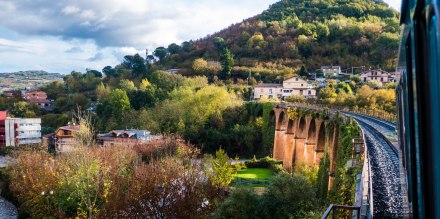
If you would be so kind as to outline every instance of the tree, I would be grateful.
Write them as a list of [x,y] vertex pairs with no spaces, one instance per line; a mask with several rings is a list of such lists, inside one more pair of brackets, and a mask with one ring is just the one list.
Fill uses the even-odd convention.
[[174,43],[173,43],[169,45],[168,48],[168,52],[171,54],[177,54],[181,49],[182,48],[178,45]]
[[198,74],[202,74],[206,72],[208,68],[208,62],[202,58],[197,58],[199,59],[194,60],[192,67],[193,70]]
[[107,66],[103,68],[102,71],[107,77],[117,77],[119,76],[116,70],[110,66]]
[[137,86],[135,86],[133,81],[126,79],[124,79],[120,81],[119,86],[122,90],[124,90],[128,92],[134,90],[138,89],[135,87]]
[[231,164],[231,162],[228,156],[223,149],[219,149],[216,153],[215,160],[214,158],[211,162],[212,173],[210,175],[210,180],[213,185],[214,186],[223,188],[227,188],[234,178],[236,174],[236,173],[234,169]]
[[221,79],[225,80],[230,75],[232,68],[234,64],[234,59],[233,55],[228,48],[224,48],[222,53],[220,56],[220,61],[223,69],[222,74],[222,78]]
[[119,117],[123,114],[122,113],[130,109],[130,103],[129,99],[125,90],[118,89],[114,89],[110,94],[108,99],[109,107],[111,111],[113,117]]
[[192,43],[190,42],[186,41],[182,43],[182,47],[183,51],[188,52],[190,52],[192,47]]
[[168,55],[169,51],[164,47],[158,47],[154,52],[154,56],[158,57],[161,62],[163,62],[163,61]]
[[96,70],[90,70],[86,73],[90,73],[89,72],[93,74],[94,76],[98,78],[102,78],[103,74],[102,76],[102,73]]
[[272,180],[267,192],[264,195],[264,202],[268,209],[268,214],[273,218],[314,218],[313,216],[318,207],[315,192],[310,182],[303,176],[296,174],[291,175],[289,174],[280,174]]
[[299,70],[299,75],[303,77],[307,77],[308,76],[308,72],[306,67],[303,65],[302,64],[300,71]]
[[258,195],[252,190],[239,188],[240,189],[233,190],[231,194],[227,199],[220,203],[215,212],[214,218],[219,219],[249,219],[268,218],[267,212],[265,212],[266,209],[262,202],[263,202],[262,198]]
[[216,48],[219,54],[221,52],[224,46],[225,42],[223,38],[219,37],[214,37],[212,41]]
[[146,73],[146,69],[145,62],[144,58],[139,55],[140,54],[135,54],[134,56],[128,55],[124,57],[123,65],[127,68],[131,70],[132,70],[134,78],[135,77],[141,77]]

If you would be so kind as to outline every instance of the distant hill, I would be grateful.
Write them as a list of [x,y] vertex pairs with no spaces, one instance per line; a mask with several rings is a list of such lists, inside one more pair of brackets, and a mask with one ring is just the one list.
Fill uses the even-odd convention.
[[188,42],[184,43],[180,49],[172,45],[168,46],[169,56],[162,61],[162,65],[168,68],[180,68],[191,74],[193,61],[197,58],[203,58],[207,61],[219,61],[217,48],[213,41],[215,37],[222,37],[226,45],[234,55],[235,63],[232,74],[246,78],[249,72],[258,73],[267,81],[273,81],[283,77],[287,77],[298,72],[302,65],[312,72],[324,65],[340,65],[343,69],[362,66],[394,70],[396,63],[400,30],[399,21],[399,13],[381,0],[284,0],[270,6],[270,8],[261,14],[229,27],[217,33],[192,42],[191,49],[188,49]]
[[6,73],[0,73],[0,93],[10,90],[20,90],[28,88],[34,88],[43,86],[48,84],[54,81],[62,81],[64,76],[58,73],[50,73],[43,71],[18,71],[20,72]]

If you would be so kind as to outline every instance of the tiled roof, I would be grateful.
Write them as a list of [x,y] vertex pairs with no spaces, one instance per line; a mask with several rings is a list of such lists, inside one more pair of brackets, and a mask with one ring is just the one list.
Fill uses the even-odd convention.
[[260,84],[255,87],[257,87],[261,88],[266,87],[278,87],[276,88],[281,87],[282,89],[283,85],[282,84],[268,83],[262,83],[264,84]]
[[73,125],[69,126],[64,126],[57,128],[61,130],[74,131],[78,131],[80,130],[80,126],[78,125],[72,126]]

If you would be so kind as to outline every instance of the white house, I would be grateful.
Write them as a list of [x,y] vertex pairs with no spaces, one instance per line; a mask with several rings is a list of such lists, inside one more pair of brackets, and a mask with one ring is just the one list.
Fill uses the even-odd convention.
[[341,67],[339,66],[321,66],[321,70],[323,73],[324,77],[328,77],[337,76],[340,74],[341,74]]
[[257,85],[254,89],[254,100],[260,100],[264,96],[265,96],[271,99],[283,99],[286,97],[294,95],[300,95],[306,98],[312,98],[316,97],[316,90],[314,86],[310,84],[305,80],[299,77],[294,77],[286,80],[281,84],[261,84]]
[[316,90],[313,85],[309,84],[306,80],[302,79],[299,77],[295,77],[287,79],[283,83],[283,99],[288,96],[295,95],[299,95],[303,96],[307,98],[311,98],[316,96]]
[[259,100],[264,96],[269,98],[270,99],[280,99],[282,98],[283,90],[283,85],[281,84],[276,84],[266,83],[265,83],[257,85],[254,89],[254,98],[255,100]]
[[362,82],[366,82],[374,80],[384,83],[394,82],[395,80],[395,75],[393,75],[385,71],[378,69],[380,70],[373,70],[365,71],[361,73],[360,78]]

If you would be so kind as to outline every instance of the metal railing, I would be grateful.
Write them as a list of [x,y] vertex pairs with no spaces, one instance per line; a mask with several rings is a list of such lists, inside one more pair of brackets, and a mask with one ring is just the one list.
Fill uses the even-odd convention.
[[345,107],[330,105],[314,103],[293,103],[283,102],[275,105],[284,106],[294,106],[302,108],[307,108],[317,110],[322,110],[326,108],[330,110],[337,111],[346,111],[355,113],[372,117],[376,118],[395,123],[397,120],[397,114],[388,113],[383,111],[372,110],[366,109],[357,109],[350,107]]
[[361,207],[359,206],[351,206],[337,205],[331,204],[327,209],[323,215],[322,215],[321,219],[325,219],[329,217],[331,213],[333,219],[338,218],[338,215],[339,211],[344,210],[344,211],[348,211],[351,213],[348,215],[353,215],[353,211],[356,211],[356,215],[355,217],[356,219],[360,219],[361,211]]

